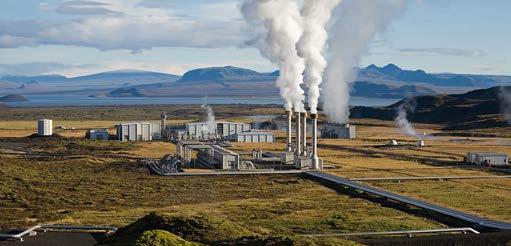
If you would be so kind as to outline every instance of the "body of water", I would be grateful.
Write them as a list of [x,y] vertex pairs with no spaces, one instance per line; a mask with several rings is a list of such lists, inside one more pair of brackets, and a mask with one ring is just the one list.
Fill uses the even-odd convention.
[[[284,104],[281,98],[249,98],[245,97],[241,98],[233,97],[216,97],[198,98],[188,97],[184,98],[174,97],[120,97],[114,98],[110,97],[100,98],[95,98],[86,96],[70,95],[30,95],[26,97],[30,100],[29,101],[21,102],[10,102],[5,104],[11,107],[30,107],[53,106],[94,106],[117,105],[167,105],[190,104],[232,104]],[[387,99],[365,98],[354,97],[350,99],[350,104],[354,106],[386,106],[398,101],[398,99]]]

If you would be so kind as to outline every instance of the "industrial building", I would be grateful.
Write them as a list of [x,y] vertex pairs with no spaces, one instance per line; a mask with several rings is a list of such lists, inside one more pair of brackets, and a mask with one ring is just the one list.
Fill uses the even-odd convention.
[[39,119],[38,122],[38,128],[37,126],[38,132],[38,136],[51,136],[53,133],[52,119]]
[[151,127],[151,123],[145,122],[134,122],[130,123],[123,123],[116,125],[117,139],[121,141],[148,141],[152,140]]
[[121,141],[145,141],[158,140],[162,139],[162,132],[160,123],[140,122],[130,122],[128,123],[121,123],[116,126],[117,139]]
[[348,124],[341,125],[337,124],[326,124],[321,131],[321,137],[324,138],[329,138],[350,139],[355,139],[356,137],[356,127],[352,125]]
[[86,137],[92,140],[108,140],[109,138],[109,133],[108,129],[104,128],[100,129],[92,129],[88,131]]
[[242,142],[255,142],[260,143],[265,142],[270,143],[274,142],[275,138],[274,139],[274,134],[270,132],[265,132],[261,131],[251,130],[252,131],[243,132],[234,134],[230,139],[231,141]]
[[470,164],[480,165],[487,166],[499,166],[508,165],[509,163],[508,155],[502,153],[486,152],[468,152],[466,158],[466,162]]
[[[238,154],[232,151],[222,147],[218,145],[210,145],[195,141],[180,141],[176,147],[176,155],[181,157],[182,160],[186,163],[193,163],[200,166],[216,169],[231,170],[240,170],[240,158]],[[195,158],[193,152],[197,152]]]
[[186,124],[186,139],[203,140],[222,138],[228,138],[233,136],[236,134],[246,132],[251,130],[250,125],[246,123],[228,122],[195,122]]

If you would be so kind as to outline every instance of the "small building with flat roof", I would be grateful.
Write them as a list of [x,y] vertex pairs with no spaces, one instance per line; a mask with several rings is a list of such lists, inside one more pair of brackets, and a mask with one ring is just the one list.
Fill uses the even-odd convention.
[[509,161],[508,156],[507,154],[491,152],[468,152],[466,158],[466,162],[470,164],[481,165],[496,166],[500,166],[509,165]]

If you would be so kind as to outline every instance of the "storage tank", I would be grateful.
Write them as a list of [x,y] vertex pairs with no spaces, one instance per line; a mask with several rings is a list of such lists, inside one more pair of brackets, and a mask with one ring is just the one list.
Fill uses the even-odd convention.
[[52,120],[48,119],[39,119],[38,122],[38,136],[51,136],[53,127],[52,126]]

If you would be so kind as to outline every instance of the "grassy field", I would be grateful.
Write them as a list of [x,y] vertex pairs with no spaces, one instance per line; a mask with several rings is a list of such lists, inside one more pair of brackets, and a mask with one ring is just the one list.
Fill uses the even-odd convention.
[[211,215],[234,222],[255,233],[263,235],[291,235],[312,233],[373,231],[434,228],[445,227],[442,224],[361,199],[345,195],[298,176],[274,175],[270,176],[222,177],[182,177],[174,178],[150,176],[147,169],[137,164],[137,159],[149,156],[158,157],[163,153],[173,152],[171,144],[157,142],[143,143],[99,142],[76,139],[53,139],[0,138],[0,145],[4,152],[0,157],[0,228],[22,227],[40,223],[59,223],[109,225],[124,226],[153,211],[174,215]]
[[[111,224],[121,226],[130,223],[152,211],[158,211],[173,215],[184,214],[205,214],[217,216],[242,225],[251,231],[262,234],[298,234],[310,232],[368,231],[437,228],[445,225],[364,200],[341,194],[298,176],[276,176],[165,178],[150,176],[146,169],[137,164],[138,158],[158,158],[167,153],[174,153],[175,145],[162,142],[97,142],[82,139],[87,128],[111,127],[120,121],[143,120],[157,120],[164,106],[151,106],[141,110],[134,110],[131,115],[111,107],[85,108],[65,108],[58,112],[41,109],[20,108],[4,114],[5,118],[0,123],[0,227],[26,226],[38,223]],[[504,174],[491,169],[460,166],[466,151],[493,151],[511,154],[510,139],[499,137],[475,137],[431,136],[445,134],[439,125],[416,124],[417,132],[427,132],[426,147],[416,147],[417,138],[401,135],[391,122],[364,119],[353,121],[357,126],[357,140],[323,139],[319,140],[319,155],[330,168],[325,171],[341,176],[350,178],[373,177],[393,177]],[[489,218],[511,222],[511,179],[386,182],[369,182],[368,184]],[[34,119],[55,114],[54,125],[76,127],[75,131],[57,130],[59,134],[68,138],[47,140],[25,138],[36,130]],[[247,115],[281,113],[281,109],[269,107],[215,107],[219,119],[248,121]],[[274,131],[278,139],[278,143],[234,143],[233,150],[243,152],[258,149],[281,151],[284,147],[284,131]],[[191,114],[171,117],[169,122],[177,124],[204,118],[202,108],[189,106],[195,110]],[[393,147],[386,146],[390,139],[396,139],[401,146]],[[178,107],[165,108],[173,115],[183,111]],[[95,120],[87,120],[91,113],[101,115]],[[500,135],[504,135],[509,129],[498,129]]]

